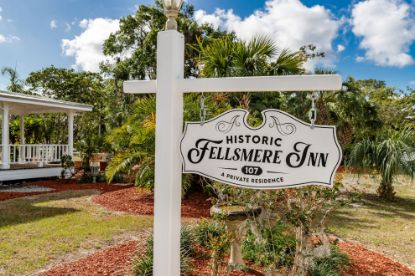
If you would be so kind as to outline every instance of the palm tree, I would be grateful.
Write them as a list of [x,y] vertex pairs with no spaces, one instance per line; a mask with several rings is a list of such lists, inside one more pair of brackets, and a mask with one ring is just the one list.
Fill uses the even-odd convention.
[[[368,137],[374,137],[382,123],[379,119],[378,110],[374,103],[370,102],[364,91],[353,85],[354,80],[350,78],[343,84],[346,89],[328,93],[322,91],[317,101],[317,106],[318,114],[317,123],[325,125],[334,124],[337,126],[337,132],[339,141],[343,149],[346,149],[353,141]],[[314,73],[317,74],[335,74],[336,72],[331,69],[317,68]]]
[[373,139],[365,139],[353,145],[352,148],[349,159],[349,165],[360,168],[376,170],[381,176],[381,181],[377,191],[380,197],[387,200],[393,200],[395,195],[393,184],[393,181],[396,175],[400,173],[408,174],[412,176],[415,171],[414,146],[414,132],[408,129],[405,129],[400,131],[388,131],[382,135],[380,135]]
[[234,53],[233,52],[234,57],[233,62],[234,72],[236,76],[248,76],[263,75],[268,74],[269,63],[273,57],[278,53],[278,49],[274,42],[270,39],[262,36],[258,36],[253,38],[250,42],[236,41],[235,46],[233,47]]
[[4,75],[9,75],[10,85],[9,83],[8,89],[9,91],[14,92],[21,92],[23,91],[23,87],[22,82],[18,77],[17,70],[10,67],[3,67],[1,70],[1,74]]
[[[114,155],[106,170],[106,176],[108,183],[113,182],[117,176],[122,175],[126,176],[133,180],[136,186],[152,190],[154,186],[155,147],[155,128],[156,118],[155,114],[156,108],[156,97],[150,96],[139,98],[134,104],[133,113],[121,127],[112,130],[106,137],[107,142],[112,145],[114,151]],[[191,181],[190,175],[184,175],[182,182],[182,196],[185,196],[191,185]]]
[[[243,41],[236,38],[232,35],[227,35],[211,41],[208,43],[199,40],[199,48],[196,49],[199,54],[198,60],[201,73],[204,77],[225,77],[248,76],[271,75],[298,74],[304,72],[303,65],[305,60],[301,52],[292,52],[287,49],[280,50],[272,39],[264,36],[258,36],[249,41]],[[242,93],[240,94],[235,94],[236,98],[236,105],[243,108],[248,109],[251,102],[251,93]],[[225,95],[224,99],[229,97]],[[264,96],[258,96],[259,99]]]
[[287,49],[280,50],[272,39],[264,36],[258,36],[247,42],[237,39],[231,35],[227,35],[214,40],[206,44],[199,40],[199,48],[196,49],[199,54],[198,60],[202,70],[202,75],[206,77],[252,76],[259,75],[299,74],[304,72],[303,65],[305,61],[301,52],[292,52]]
[[155,97],[151,96],[138,99],[134,104],[133,113],[121,127],[115,129],[109,133],[106,138],[107,142],[112,145],[115,153],[106,171],[107,180],[110,184],[118,174],[122,174],[134,178],[136,184],[143,187],[152,188],[154,184],[154,149],[155,143],[154,139],[155,135]]
[[232,36],[228,35],[220,38],[216,39],[205,45],[204,41],[198,39],[198,48],[195,49],[199,54],[198,60],[199,64],[202,69],[201,74],[206,77],[228,77],[233,75],[233,71],[234,63],[233,64],[234,54],[235,40]]

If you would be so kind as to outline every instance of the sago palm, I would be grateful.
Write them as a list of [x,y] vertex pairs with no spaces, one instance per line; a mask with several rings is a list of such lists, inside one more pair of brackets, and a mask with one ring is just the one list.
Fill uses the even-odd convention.
[[378,136],[374,139],[365,139],[353,145],[349,159],[349,165],[360,168],[377,170],[381,177],[381,181],[378,189],[378,193],[381,198],[388,200],[392,200],[395,194],[393,185],[393,181],[396,175],[402,173],[412,176],[415,171],[414,148],[414,134],[411,130],[405,129],[401,131],[388,131],[383,134]]

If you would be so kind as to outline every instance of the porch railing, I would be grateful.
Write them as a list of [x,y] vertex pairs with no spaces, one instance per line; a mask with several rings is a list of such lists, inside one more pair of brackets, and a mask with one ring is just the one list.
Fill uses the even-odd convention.
[[[9,160],[10,164],[34,163],[45,164],[53,162],[60,162],[63,155],[68,154],[69,150],[69,146],[64,144],[13,144],[9,146],[9,152],[10,156]],[[2,147],[0,147],[0,152],[2,151]]]

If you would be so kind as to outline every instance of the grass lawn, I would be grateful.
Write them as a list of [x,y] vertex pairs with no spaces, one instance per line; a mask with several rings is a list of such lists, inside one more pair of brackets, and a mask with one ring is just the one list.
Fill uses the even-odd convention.
[[83,191],[68,191],[60,193],[48,194],[16,199],[0,202],[0,275],[10,275],[30,273],[60,260],[63,256],[81,251],[97,249],[114,241],[114,237],[124,235],[133,236],[152,225],[152,217],[134,216],[108,211],[93,204],[90,200],[91,196],[99,192],[85,189]]
[[410,179],[399,178],[395,185],[396,194],[397,198],[395,202],[388,202],[379,200],[375,193],[379,179],[365,175],[360,177],[358,184],[357,182],[357,176],[345,175],[343,182],[348,188],[353,187],[364,193],[360,199],[350,206],[341,209],[329,219],[329,230],[342,238],[357,241],[369,248],[385,254],[396,260],[406,264],[415,270],[415,183],[411,183]]

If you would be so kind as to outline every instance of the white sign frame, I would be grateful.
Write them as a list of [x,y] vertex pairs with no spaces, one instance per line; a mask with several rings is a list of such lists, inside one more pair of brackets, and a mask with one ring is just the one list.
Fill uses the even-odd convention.
[[[249,111],[242,109],[232,109],[204,122],[186,122],[180,146],[180,151],[183,161],[183,173],[197,174],[222,183],[238,187],[252,189],[276,189],[293,188],[314,185],[332,187],[335,179],[335,174],[342,160],[342,150],[337,138],[335,126],[319,125],[312,125],[299,119],[288,113],[277,109],[268,109],[261,112],[263,120],[261,125],[257,127],[251,127],[247,122]],[[274,138],[274,143],[279,141],[280,156],[273,156],[279,158],[279,168],[277,172],[272,170],[275,165],[262,162],[226,160],[221,159],[213,160],[205,160],[199,159],[197,164],[193,163],[188,155],[190,151],[201,152],[196,148],[192,148],[196,141],[223,141],[221,145],[212,142],[213,148],[222,148],[226,145],[232,152],[241,148],[241,144],[250,149],[259,150],[266,148],[270,154],[272,149],[276,155],[275,144],[268,145],[243,142],[233,142],[229,145],[225,139],[244,136],[248,135],[252,140],[254,136],[266,138],[267,142]],[[315,166],[319,159],[322,164],[321,155],[316,155],[314,166],[303,168],[296,168],[287,166],[286,162],[282,162],[283,154],[299,143],[306,145],[310,143],[306,148],[305,154],[315,154],[309,151],[310,147],[317,152],[322,151],[327,152],[324,168]],[[283,183],[264,184],[260,185],[252,183],[269,179],[277,179]],[[243,172],[244,168],[257,168],[261,175],[254,175]],[[205,149],[202,157],[207,157],[209,149]],[[296,178],[303,179],[307,177],[308,181],[295,181]],[[303,139],[299,142],[291,144],[290,140],[294,140]],[[242,180],[228,180],[235,177]],[[285,179],[289,178],[288,183],[284,183]],[[307,163],[310,165],[310,156]],[[332,137],[326,137],[331,133]],[[211,142],[207,142],[206,147]]]

